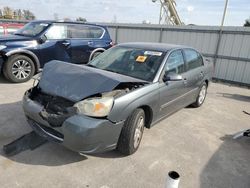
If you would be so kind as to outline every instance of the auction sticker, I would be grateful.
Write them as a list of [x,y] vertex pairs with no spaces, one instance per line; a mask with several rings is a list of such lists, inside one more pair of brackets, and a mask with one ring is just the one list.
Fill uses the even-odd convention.
[[144,63],[147,58],[147,56],[139,56],[136,58],[136,62],[143,63]]
[[161,56],[162,54],[162,52],[152,51],[145,51],[144,54],[145,55],[157,56]]

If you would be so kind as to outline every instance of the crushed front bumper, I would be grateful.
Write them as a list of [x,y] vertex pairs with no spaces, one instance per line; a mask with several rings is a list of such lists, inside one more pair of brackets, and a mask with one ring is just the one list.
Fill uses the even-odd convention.
[[24,112],[27,118],[30,125],[35,132],[49,140],[59,143],[72,150],[81,153],[86,153],[86,154],[103,152],[109,150],[115,149],[117,144],[122,127],[125,122],[114,123],[106,119],[98,119],[76,114],[66,119],[60,127],[53,127],[38,114],[43,110],[43,106],[37,102],[30,99],[26,93],[23,99],[23,106]]

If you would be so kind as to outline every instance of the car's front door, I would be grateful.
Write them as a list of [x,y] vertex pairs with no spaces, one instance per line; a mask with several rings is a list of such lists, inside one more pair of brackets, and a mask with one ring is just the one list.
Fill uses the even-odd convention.
[[69,62],[71,58],[70,57],[70,49],[71,45],[70,44],[70,40],[68,36],[68,29],[67,25],[63,24],[53,24],[47,31],[42,38],[46,39],[43,43],[39,45],[39,57],[41,65],[43,66],[43,64],[49,61],[54,60],[59,60]]
[[[174,112],[183,107],[185,100],[186,87],[185,84],[186,84],[185,79],[181,79],[183,80],[175,81],[166,81],[160,80],[159,84],[160,99],[160,103],[159,118],[165,117],[166,116]],[[164,74],[174,73],[182,76],[185,75],[185,67],[183,55],[181,50],[172,51],[168,58],[164,69]]]

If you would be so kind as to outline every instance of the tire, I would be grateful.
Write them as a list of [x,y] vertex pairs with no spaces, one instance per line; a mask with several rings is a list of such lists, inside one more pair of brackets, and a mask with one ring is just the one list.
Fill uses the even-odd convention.
[[10,57],[9,57],[4,66],[3,71],[5,78],[15,83],[20,83],[25,82],[31,79],[35,72],[35,66],[33,61],[28,57],[24,55],[14,55]]
[[196,108],[201,106],[204,102],[206,97],[207,91],[207,84],[204,82],[200,88],[199,93],[196,99],[196,100],[191,106]]
[[136,152],[139,147],[142,137],[144,129],[145,123],[145,114],[143,109],[138,108],[127,118],[121,132],[118,142],[117,146],[117,150],[121,153],[125,155],[130,155]]

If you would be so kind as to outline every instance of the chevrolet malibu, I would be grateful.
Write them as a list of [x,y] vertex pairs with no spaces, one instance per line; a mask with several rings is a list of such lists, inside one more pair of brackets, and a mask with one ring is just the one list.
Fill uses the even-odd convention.
[[213,70],[212,64],[206,61],[198,51],[189,47],[166,44],[150,43],[127,43],[118,45],[108,50],[85,65],[76,65],[55,60],[47,63],[37,84],[26,92],[23,99],[23,108],[29,124],[37,134],[47,139],[61,144],[68,148],[81,154],[86,154],[97,153],[106,151],[116,149],[123,154],[128,155],[133,154],[138,149],[143,135],[144,127],[150,128],[159,121],[167,117],[180,109],[190,105],[194,107],[200,107],[204,102]]

